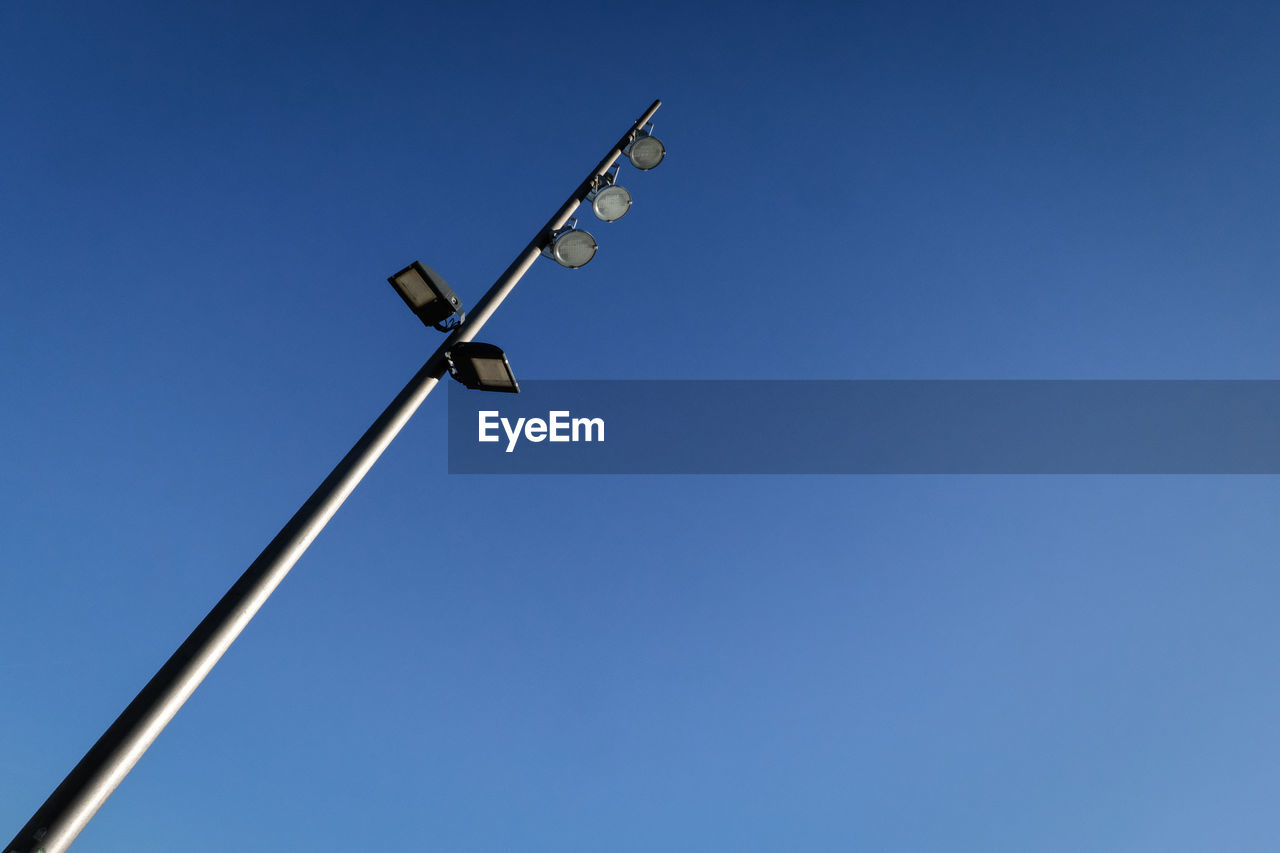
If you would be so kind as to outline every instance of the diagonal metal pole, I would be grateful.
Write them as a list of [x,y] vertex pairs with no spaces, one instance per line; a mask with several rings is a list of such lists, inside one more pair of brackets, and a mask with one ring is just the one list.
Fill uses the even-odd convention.
[[655,100],[558,210],[430,358],[251,565],[73,769],[5,849],[6,853],[61,853],[66,850],[215,665],[440,380],[446,369],[445,354],[456,341],[471,341],[542,252],[552,233],[567,223],[599,177],[606,173],[661,105]]

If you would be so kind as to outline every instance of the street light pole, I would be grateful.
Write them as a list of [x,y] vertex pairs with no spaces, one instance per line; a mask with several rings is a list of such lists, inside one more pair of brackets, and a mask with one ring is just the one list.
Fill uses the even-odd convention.
[[8,853],[61,853],[67,849],[242,631],[330,519],[438,383],[446,370],[446,353],[454,343],[471,341],[538,257],[554,233],[565,225],[601,176],[607,172],[655,114],[662,102],[656,100],[607,154],[434,353],[309,498],[67,776],[4,850]]

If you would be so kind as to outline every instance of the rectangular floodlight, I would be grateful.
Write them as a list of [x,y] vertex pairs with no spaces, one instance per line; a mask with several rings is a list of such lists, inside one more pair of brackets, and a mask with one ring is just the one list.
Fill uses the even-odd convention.
[[495,345],[477,342],[461,342],[453,345],[446,355],[451,375],[467,388],[512,393],[519,393],[519,388],[504,352]]
[[410,308],[426,325],[435,327],[460,311],[461,302],[441,276],[421,262],[414,263],[387,279]]

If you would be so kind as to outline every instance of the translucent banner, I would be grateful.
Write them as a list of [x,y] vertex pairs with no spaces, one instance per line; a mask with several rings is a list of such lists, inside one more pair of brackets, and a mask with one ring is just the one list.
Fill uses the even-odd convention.
[[450,382],[448,405],[450,474],[1280,474],[1280,381],[760,381],[523,381],[520,395],[470,391]]

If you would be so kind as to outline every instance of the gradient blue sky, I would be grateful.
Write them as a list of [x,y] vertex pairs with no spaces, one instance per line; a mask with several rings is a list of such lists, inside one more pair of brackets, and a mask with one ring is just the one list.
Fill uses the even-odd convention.
[[[636,203],[623,222],[594,226],[601,253],[576,273],[540,261],[486,330],[524,378],[1278,378],[1280,247],[1280,12],[1274,4],[1115,3],[672,4],[229,3],[51,2],[0,4],[0,448],[0,833],[8,840],[437,345],[394,295],[384,277],[420,257],[473,303],[628,123],[656,96],[668,161],[647,175],[623,171]],[[1276,598],[1280,483],[1269,477],[448,477],[443,398],[433,396],[209,678],[82,835],[75,850],[808,851],[1271,851],[1280,832]]]

